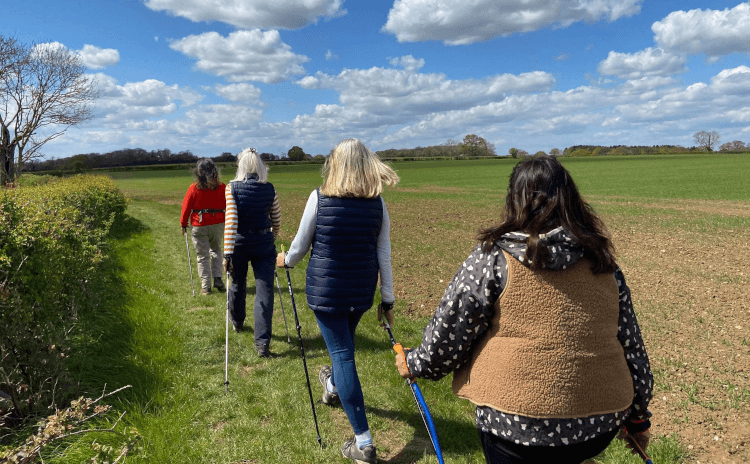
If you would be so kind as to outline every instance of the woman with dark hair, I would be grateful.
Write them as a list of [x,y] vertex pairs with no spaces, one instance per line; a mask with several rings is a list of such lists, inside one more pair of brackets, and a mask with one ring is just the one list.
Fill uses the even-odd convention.
[[602,452],[623,427],[644,450],[649,442],[650,413],[647,408],[652,394],[653,377],[624,276],[614,260],[614,248],[603,223],[581,196],[568,171],[553,157],[541,156],[517,164],[511,175],[503,216],[498,225],[479,232],[478,244],[448,286],[435,315],[427,327],[419,347],[395,358],[401,376],[437,380],[453,371],[453,391],[476,405],[476,423],[487,463],[579,463]]
[[220,291],[225,291],[225,287],[222,281],[223,255],[221,247],[225,217],[225,184],[220,182],[219,172],[212,160],[208,159],[201,159],[197,163],[194,173],[195,181],[189,188],[183,200],[181,215],[182,235],[186,234],[189,220],[192,226],[191,237],[196,251],[198,272],[202,287],[201,294],[206,295],[210,294],[212,285]]

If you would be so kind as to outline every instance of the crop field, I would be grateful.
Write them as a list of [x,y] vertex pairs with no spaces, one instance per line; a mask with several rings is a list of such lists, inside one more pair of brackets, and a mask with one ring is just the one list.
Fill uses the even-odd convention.
[[[634,302],[655,377],[651,455],[657,463],[695,462],[750,463],[750,244],[750,154],[709,155],[563,159],[584,196],[608,225]],[[279,274],[291,341],[289,345],[277,299],[274,317],[272,359],[255,357],[251,333],[230,334],[230,393],[224,394],[224,296],[191,297],[184,240],[179,233],[179,206],[192,177],[188,171],[155,171],[109,172],[130,199],[131,230],[113,245],[121,260],[119,272],[128,296],[117,300],[130,336],[112,355],[130,359],[117,373],[119,383],[134,383],[134,392],[120,404],[144,436],[143,462],[320,463],[343,462],[338,450],[351,431],[342,409],[321,405],[317,372],[328,360],[321,337],[304,299],[304,261],[291,272],[324,449],[317,444],[284,274]],[[393,163],[402,181],[384,193],[391,219],[396,318],[394,336],[406,346],[414,346],[455,271],[474,247],[477,230],[497,222],[503,204],[508,177],[516,160],[399,162]],[[357,355],[371,427],[382,463],[437,463],[409,391],[397,374],[386,335],[378,327],[372,310],[360,324]],[[484,463],[474,426],[472,405],[453,396],[448,378],[438,382],[419,382],[436,421],[447,463]],[[282,238],[276,245],[291,243],[309,192],[321,184],[320,165],[272,166],[268,177],[278,191],[282,209]],[[602,463],[636,463],[618,441],[596,460]],[[87,376],[116,382],[90,366]],[[226,183],[235,173],[224,168],[221,179]],[[249,279],[249,301],[255,286]]]

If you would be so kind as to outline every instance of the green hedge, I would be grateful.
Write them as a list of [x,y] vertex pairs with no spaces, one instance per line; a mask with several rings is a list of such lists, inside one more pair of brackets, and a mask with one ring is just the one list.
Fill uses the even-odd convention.
[[82,175],[42,185],[0,191],[0,363],[0,390],[8,396],[0,406],[17,418],[46,409],[53,401],[54,388],[65,383],[65,357],[78,309],[92,297],[92,289],[86,285],[105,254],[105,241],[112,224],[124,215],[127,200],[109,177]]

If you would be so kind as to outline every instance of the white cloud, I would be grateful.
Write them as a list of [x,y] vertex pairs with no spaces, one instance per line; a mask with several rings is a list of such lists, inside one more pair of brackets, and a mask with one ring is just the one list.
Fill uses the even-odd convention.
[[192,35],[169,43],[171,48],[199,60],[195,66],[200,70],[214,75],[223,77],[232,82],[251,81],[258,81],[266,83],[277,83],[296,75],[305,74],[302,63],[309,61],[308,57],[293,53],[290,46],[283,42],[277,30],[263,32],[258,29],[247,31],[236,31],[224,37],[214,31],[198,35]]
[[325,56],[325,60],[328,61],[335,59],[338,59],[338,55],[334,54],[330,49],[326,51]]
[[410,55],[394,58],[389,58],[388,60],[391,65],[395,67],[399,67],[407,71],[415,72],[425,66],[425,59],[417,59]]
[[[97,118],[101,118],[104,123],[122,124],[132,119],[137,119],[160,117],[176,112],[180,106],[189,107],[201,101],[203,96],[191,89],[181,88],[176,84],[170,86],[160,81],[152,79],[119,85],[115,79],[100,73],[89,77],[96,80],[97,85],[101,92],[100,98],[96,100],[93,105]],[[177,102],[182,102],[179,106]]]
[[243,102],[253,104],[258,104],[260,99],[261,91],[260,89],[248,83],[237,83],[239,84],[220,85],[216,85],[215,89],[215,93],[224,99],[235,102]]
[[94,69],[101,69],[118,63],[120,58],[119,53],[116,49],[103,49],[93,45],[85,44],[82,50],[72,51],[66,46],[59,42],[48,42],[44,43],[35,44],[31,53],[37,53],[43,50],[64,50],[76,54],[80,57],[83,64],[89,68]]
[[642,0],[507,0],[503,1],[491,0],[397,0],[389,12],[387,23],[383,27],[383,31],[393,33],[400,42],[439,40],[451,45],[463,45],[491,39],[497,36],[506,36],[516,33],[530,32],[548,27],[566,27],[576,22],[583,21],[591,22],[602,20],[615,21],[622,17],[639,13]]
[[389,59],[390,64],[404,69],[374,67],[366,70],[346,69],[339,74],[332,76],[320,72],[297,81],[298,85],[306,89],[329,88],[338,91],[341,104],[350,109],[404,120],[414,116],[455,109],[468,108],[480,104],[504,99],[508,94],[547,91],[554,85],[555,81],[551,75],[540,71],[525,73],[518,75],[506,74],[490,76],[482,79],[450,80],[443,74],[432,73],[424,74],[417,71],[425,64],[423,60],[408,55],[403,57]]
[[652,26],[656,43],[663,49],[674,53],[695,54],[704,54],[711,58],[736,52],[745,53],[750,52],[750,3],[742,3],[731,9],[719,10],[704,10],[674,11],[661,21],[655,22]]
[[618,87],[621,92],[641,97],[645,95],[648,96],[654,96],[653,92],[658,89],[670,86],[674,87],[677,83],[677,80],[671,77],[644,77],[641,78],[630,80]]
[[117,64],[121,58],[117,49],[103,49],[93,45],[85,44],[83,48],[77,52],[82,59],[84,64],[88,67],[94,69],[102,69]]
[[66,50],[70,50],[66,46],[59,42],[47,42],[45,43],[40,43],[34,45],[31,51],[32,54],[39,53],[45,51],[54,51],[59,49]]
[[736,68],[723,70],[716,76],[712,78],[712,86],[716,91],[722,95],[735,95],[743,97],[750,95],[750,67],[743,65]]
[[664,52],[661,48],[649,48],[632,54],[610,51],[607,58],[600,63],[598,67],[599,73],[603,75],[613,75],[625,79],[635,79],[647,76],[669,76],[686,71],[685,67],[686,59],[685,55],[676,55]]
[[165,11],[173,15],[187,18],[195,22],[209,21],[220,21],[240,28],[249,29],[257,28],[266,29],[298,29],[310,24],[315,24],[321,18],[329,18],[338,17],[347,13],[340,8],[344,0],[254,0],[250,1],[236,0],[146,0],[144,5],[155,11]]

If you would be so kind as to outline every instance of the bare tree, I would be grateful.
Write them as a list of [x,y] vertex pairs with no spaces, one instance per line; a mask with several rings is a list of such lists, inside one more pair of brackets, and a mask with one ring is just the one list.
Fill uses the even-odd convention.
[[[15,39],[0,36],[0,95],[5,94],[5,83],[9,74],[14,69],[14,64],[23,58],[25,54],[25,50],[19,45]],[[15,146],[11,144],[10,133],[7,127],[3,122],[5,113],[0,113],[0,186],[4,185],[12,175],[12,171]]]
[[14,40],[0,36],[0,82],[0,152],[10,159],[10,168],[3,170],[8,179],[17,179],[22,164],[26,161],[41,156],[40,149],[46,143],[62,135],[68,128],[90,120],[93,116],[89,103],[99,96],[95,83],[85,75],[86,68],[80,56],[59,45],[39,44],[28,47],[19,44]]
[[719,148],[720,151],[738,151],[745,150],[746,148],[745,144],[741,141],[734,140],[736,141],[729,142],[722,144]]
[[693,134],[694,139],[697,145],[702,148],[708,151],[713,151],[714,147],[719,143],[720,138],[719,134],[715,131],[709,132],[704,130]]

